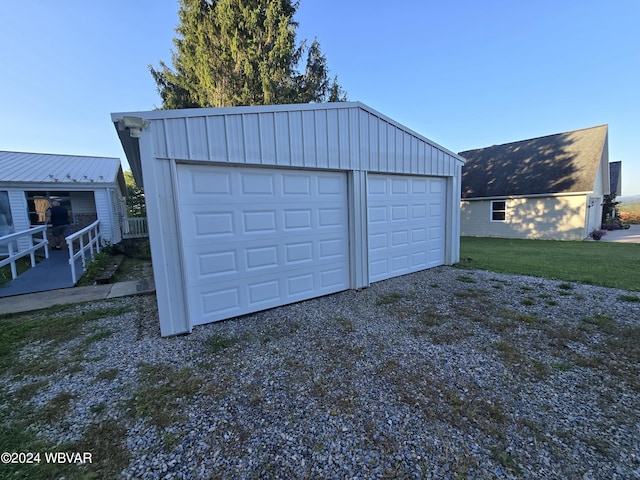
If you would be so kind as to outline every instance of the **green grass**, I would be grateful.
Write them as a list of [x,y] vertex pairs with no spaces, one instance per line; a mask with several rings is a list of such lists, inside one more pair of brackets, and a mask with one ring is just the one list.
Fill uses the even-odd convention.
[[141,417],[160,427],[165,427],[174,422],[182,420],[184,415],[184,406],[199,392],[203,383],[202,379],[195,375],[191,369],[185,368],[179,369],[166,365],[159,365],[141,364],[141,374],[140,387],[129,403],[130,411],[137,417]]
[[[109,307],[88,311],[78,315],[73,313],[69,315],[53,317],[44,315],[29,319],[29,316],[19,316],[7,315],[0,317],[0,330],[2,334],[0,338],[0,368],[17,367],[14,355],[23,345],[29,342],[47,342],[50,347],[73,339],[83,334],[83,327],[89,322],[102,318],[120,315],[131,310],[129,307]],[[111,334],[110,332],[102,331],[86,339],[87,345]],[[37,362],[28,362],[35,363],[37,367],[43,365]],[[46,312],[55,312],[53,308]]]
[[640,256],[640,244],[624,243],[533,240],[470,237],[461,237],[461,262],[457,265],[462,268],[477,268],[501,273],[529,275],[571,282],[576,282],[635,291],[640,291],[640,271],[637,267],[637,260]]
[[[19,275],[31,268],[31,264],[30,257],[26,256],[16,260],[16,266],[17,274]],[[11,267],[10,265],[6,265],[0,268],[0,286],[4,285],[12,280]],[[39,257],[36,257],[36,262],[39,262]]]
[[[63,423],[77,400],[75,392],[63,390],[39,408],[29,401],[42,390],[48,387],[51,380],[40,379],[25,385],[13,393],[4,388],[0,389],[0,410],[3,419],[0,423],[0,451],[15,452],[92,452],[94,463],[80,466],[72,464],[13,464],[0,466],[0,478],[40,480],[64,478],[68,480],[102,478],[116,478],[129,461],[129,454],[123,442],[126,432],[125,426],[114,420],[90,425],[75,442],[59,444],[47,441],[36,435],[41,426]],[[55,375],[58,381],[63,381],[63,375],[83,368],[74,361],[82,354],[94,343],[111,335],[110,331],[95,328],[92,322],[101,318],[119,315],[128,311],[130,307],[106,307],[78,313],[75,307],[63,306],[23,315],[0,315],[0,369],[17,378],[46,375]],[[56,347],[79,337],[83,339],[70,353],[70,357],[63,358],[57,355]],[[36,354],[20,360],[18,352],[27,344],[35,348]],[[118,374],[117,369],[96,375],[105,380],[112,380]],[[90,407],[95,414],[105,409],[104,404]]]

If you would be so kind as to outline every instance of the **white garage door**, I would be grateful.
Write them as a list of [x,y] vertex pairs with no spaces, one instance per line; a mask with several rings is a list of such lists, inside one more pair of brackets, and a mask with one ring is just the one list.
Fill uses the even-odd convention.
[[346,173],[318,172],[211,166],[178,165],[178,176],[182,248],[186,274],[188,305],[193,326],[349,289],[349,277],[347,190]]
[[369,280],[373,282],[409,273],[444,264],[445,256],[445,227],[446,181],[442,178],[369,174],[368,179],[369,274]]

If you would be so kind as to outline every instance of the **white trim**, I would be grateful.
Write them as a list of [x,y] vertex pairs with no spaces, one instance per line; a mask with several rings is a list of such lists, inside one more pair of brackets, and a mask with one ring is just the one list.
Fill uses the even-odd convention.
[[583,192],[552,193],[542,194],[514,195],[500,196],[476,197],[461,198],[461,202],[468,201],[478,201],[499,200],[506,199],[504,200],[527,198],[559,197],[570,196],[581,196],[593,194],[593,191],[585,191]]

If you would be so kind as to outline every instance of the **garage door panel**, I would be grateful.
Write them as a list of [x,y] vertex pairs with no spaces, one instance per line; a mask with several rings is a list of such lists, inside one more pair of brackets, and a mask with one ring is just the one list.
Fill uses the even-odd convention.
[[444,228],[445,180],[441,178],[384,175],[380,174],[369,174],[368,180],[369,270],[369,278],[372,282],[420,270],[444,263]]
[[303,229],[312,229],[312,209],[293,209],[289,210],[283,210],[284,220],[284,230]]
[[243,174],[240,178],[241,193],[247,196],[262,195],[273,196],[276,192],[275,179],[273,174],[265,172],[263,173],[249,173]]
[[343,180],[339,176],[331,175],[324,175],[322,176],[316,177],[317,192],[320,197],[325,198],[329,198],[334,197],[337,201],[341,201],[344,190]]
[[[349,288],[348,230],[346,177],[345,173],[273,170],[235,167],[179,165],[178,169],[179,191],[182,244],[192,325],[196,325],[331,293]],[[195,181],[197,177],[207,178],[206,182]]]

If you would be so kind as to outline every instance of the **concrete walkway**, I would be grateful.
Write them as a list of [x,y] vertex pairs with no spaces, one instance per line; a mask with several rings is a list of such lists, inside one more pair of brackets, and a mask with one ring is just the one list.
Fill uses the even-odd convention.
[[639,243],[640,243],[640,225],[630,225],[630,229],[615,230],[611,231],[607,231],[606,235],[603,236],[600,241],[607,242]]
[[11,314],[32,311],[51,307],[55,305],[81,303],[141,294],[155,293],[155,285],[152,279],[143,279],[112,284],[78,287],[12,296],[0,298],[0,314]]

